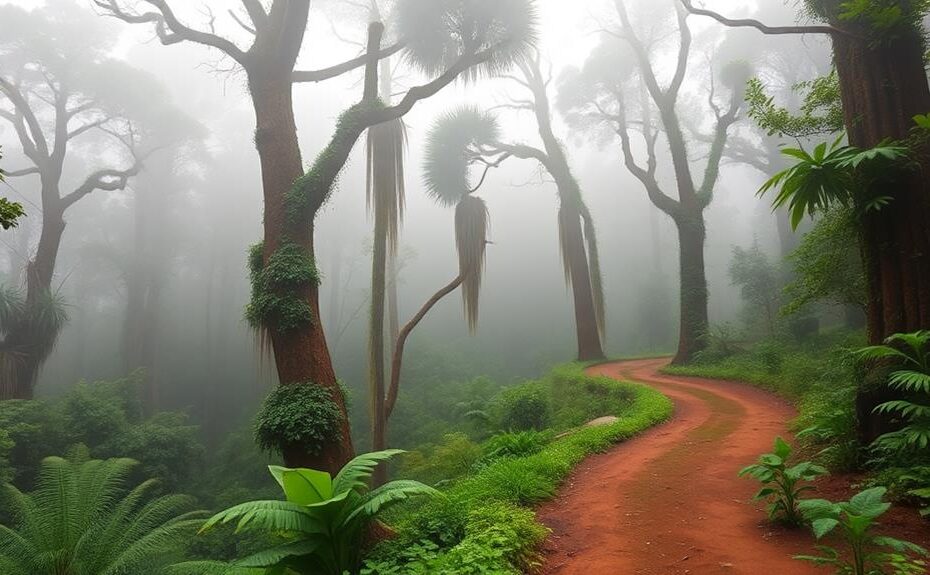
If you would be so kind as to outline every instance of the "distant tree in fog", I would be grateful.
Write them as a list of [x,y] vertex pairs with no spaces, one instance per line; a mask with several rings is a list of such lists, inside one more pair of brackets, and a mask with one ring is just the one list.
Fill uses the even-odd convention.
[[[692,151],[695,146],[686,136],[679,104],[692,52],[692,36],[684,9],[675,3],[676,46],[671,77],[663,84],[658,73],[662,68],[656,42],[641,37],[622,0],[615,0],[619,21],[619,31],[605,34],[605,41],[594,51],[581,69],[570,70],[563,75],[559,106],[575,127],[597,133],[606,130],[619,140],[625,166],[641,183],[654,206],[670,217],[678,229],[680,269],[680,321],[678,349],[673,363],[688,363],[704,346],[704,336],[708,330],[708,296],[704,254],[706,234],[704,212],[711,203],[730,129],[737,122],[743,103],[743,88],[749,76],[748,66],[738,62],[726,66],[706,78],[708,92],[705,97],[713,121],[710,134],[702,138],[710,143],[703,161],[703,176],[699,183],[695,181]],[[663,136],[666,141],[678,197],[670,196],[656,174],[661,160],[657,147]],[[721,104],[718,97],[721,85],[726,91]],[[645,158],[638,157],[639,149],[644,149]],[[633,140],[637,133],[641,139],[641,145]]]
[[[107,56],[113,41],[93,15],[70,2],[58,2],[54,6],[28,11],[11,5],[0,6],[0,15],[5,31],[0,41],[0,119],[12,127],[18,139],[25,165],[7,172],[8,177],[38,176],[41,185],[40,208],[41,227],[36,252],[27,263],[25,293],[6,287],[2,293],[3,320],[0,329],[0,398],[31,398],[39,368],[50,353],[67,318],[61,301],[54,292],[55,266],[66,225],[65,213],[76,203],[96,191],[116,191],[125,189],[130,179],[141,171],[143,158],[157,143],[150,124],[135,122],[142,113],[141,101],[159,122],[169,122],[167,117],[159,117],[159,89],[151,78]],[[84,177],[74,177],[84,164],[97,165]]]

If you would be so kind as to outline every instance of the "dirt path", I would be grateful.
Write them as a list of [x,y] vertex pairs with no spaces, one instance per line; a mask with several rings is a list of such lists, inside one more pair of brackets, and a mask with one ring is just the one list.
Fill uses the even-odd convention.
[[736,476],[737,471],[769,450],[775,435],[787,435],[786,424],[795,414],[789,404],[766,392],[745,385],[664,375],[658,371],[668,360],[644,360],[600,365],[590,372],[647,383],[675,400],[676,412],[672,420],[606,453],[588,459],[571,476],[557,499],[540,509],[539,518],[554,531],[544,547],[545,564],[541,572],[547,575],[747,574],[805,575],[825,572],[811,565],[792,559],[792,555],[811,552],[811,539],[806,533],[781,530],[767,525],[759,504],[748,502],[759,484]]

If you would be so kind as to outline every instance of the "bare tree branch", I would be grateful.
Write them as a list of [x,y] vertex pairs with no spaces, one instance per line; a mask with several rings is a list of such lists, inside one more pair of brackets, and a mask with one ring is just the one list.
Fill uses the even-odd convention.
[[665,98],[673,102],[677,99],[678,95],[686,74],[687,70],[692,40],[690,28],[687,23],[687,12],[676,4],[676,12],[678,23],[679,37],[680,35],[678,58],[675,73],[669,87],[666,91]]
[[252,22],[255,29],[258,30],[264,27],[267,23],[268,16],[264,8],[259,0],[241,0],[242,3]]
[[3,176],[8,177],[20,177],[33,174],[39,174],[40,170],[34,166],[18,170],[3,171]]
[[100,170],[88,176],[84,183],[72,192],[62,198],[63,209],[66,209],[87,195],[97,190],[106,191],[116,191],[125,189],[130,178],[138,174],[142,168],[142,163],[138,158],[131,167],[125,170],[106,169]]
[[93,0],[95,5],[111,16],[131,24],[150,23],[155,24],[155,31],[163,45],[176,44],[186,40],[218,49],[241,64],[245,64],[246,54],[231,41],[212,32],[206,32],[194,29],[182,24],[168,4],[166,0],[142,0],[154,7],[158,12],[131,13],[121,7],[118,0]]
[[75,129],[68,132],[67,139],[71,140],[92,129],[101,127],[111,119],[105,117],[87,123]]
[[0,76],[0,93],[4,94],[14,106],[15,114],[9,114],[5,112],[1,117],[12,121],[27,156],[37,163],[48,157],[49,149],[47,140],[39,122],[28,101],[17,85]]
[[464,281],[464,276],[459,275],[430,298],[418,312],[400,331],[394,350],[391,369],[391,377],[384,405],[384,412],[385,418],[390,418],[395,406],[399,393],[400,378],[405,344],[410,334],[428,313],[439,301],[459,287]]
[[[330,67],[318,70],[308,71],[294,71],[292,75],[293,82],[298,83],[311,83],[324,81],[336,77],[353,70],[363,67],[367,61],[368,55],[364,54],[355,58]],[[381,50],[377,57],[380,59],[388,58],[401,51],[405,46],[404,42],[400,42]]]
[[228,12],[232,19],[242,28],[247,32],[254,36],[257,35],[257,30],[253,27],[244,22],[234,10],[230,9]]
[[847,30],[828,25],[802,26],[769,26],[757,20],[751,19],[734,19],[726,17],[712,10],[694,7],[691,0],[680,0],[685,9],[693,15],[709,17],[729,27],[749,27],[754,28],[767,35],[825,34],[830,35],[837,34],[855,38],[859,38],[859,36]]

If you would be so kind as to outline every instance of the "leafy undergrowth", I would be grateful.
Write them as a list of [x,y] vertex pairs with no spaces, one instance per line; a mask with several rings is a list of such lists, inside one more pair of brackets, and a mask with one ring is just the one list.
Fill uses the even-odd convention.
[[865,344],[862,333],[839,331],[811,338],[801,343],[781,341],[765,341],[746,349],[735,350],[723,356],[706,358],[688,366],[670,366],[663,369],[663,373],[745,382],[774,392],[794,402],[799,409],[799,416],[791,425],[807,450],[816,453],[816,459],[836,471],[847,471],[857,468],[862,462],[862,451],[856,440],[854,403],[856,367],[850,352]]
[[[648,387],[585,374],[581,363],[559,367],[542,380],[530,382],[504,392],[491,406],[491,425],[509,423],[534,429],[544,422],[547,427],[533,431],[499,434],[489,439],[458,468],[463,470],[458,478],[442,483],[442,495],[417,506],[410,506],[391,521],[398,531],[398,537],[375,548],[362,572],[368,575],[417,575],[519,574],[535,566],[538,546],[548,531],[536,521],[532,505],[552,497],[569,472],[589,454],[600,452],[668,418],[672,412],[672,401]],[[607,415],[618,416],[618,422],[600,427],[574,427],[589,419]],[[461,445],[469,439],[459,436],[457,440]]]

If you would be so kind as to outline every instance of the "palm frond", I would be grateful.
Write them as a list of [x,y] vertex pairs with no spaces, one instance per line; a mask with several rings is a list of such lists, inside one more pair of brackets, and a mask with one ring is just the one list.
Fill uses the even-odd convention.
[[459,260],[459,272],[463,279],[462,289],[464,310],[470,333],[475,333],[478,320],[480,290],[484,270],[489,222],[489,216],[486,203],[480,198],[467,194],[456,207],[455,219],[456,243]]
[[361,517],[367,519],[373,517],[386,508],[415,496],[436,495],[440,493],[435,489],[417,481],[407,480],[396,480],[381,486],[366,494],[348,517],[343,522],[347,525]]
[[499,127],[494,116],[474,107],[463,107],[444,114],[436,121],[427,134],[424,167],[424,182],[428,195],[444,207],[453,207],[466,195],[472,191],[471,176],[471,167],[481,160],[480,148],[499,141]]
[[501,73],[524,58],[537,41],[537,12],[534,0],[399,0],[395,15],[399,38],[406,43],[405,55],[407,60],[429,77],[438,76],[462,59],[488,52],[489,56],[484,63],[473,66],[461,76],[466,81]]
[[284,560],[291,557],[311,555],[322,545],[323,540],[300,540],[283,544],[275,547],[257,552],[235,563],[236,567],[251,568],[265,568],[272,567]]
[[214,515],[206,521],[200,529],[201,533],[205,532],[220,524],[224,524],[237,521],[236,532],[247,529],[264,529],[274,531],[284,531],[310,533],[316,532],[321,528],[318,520],[305,506],[286,501],[270,500],[246,502],[232,507]]
[[379,464],[406,452],[398,449],[387,450],[362,454],[354,458],[343,467],[333,480],[333,492],[338,494],[350,491],[357,491],[367,489],[368,481],[375,469]]

